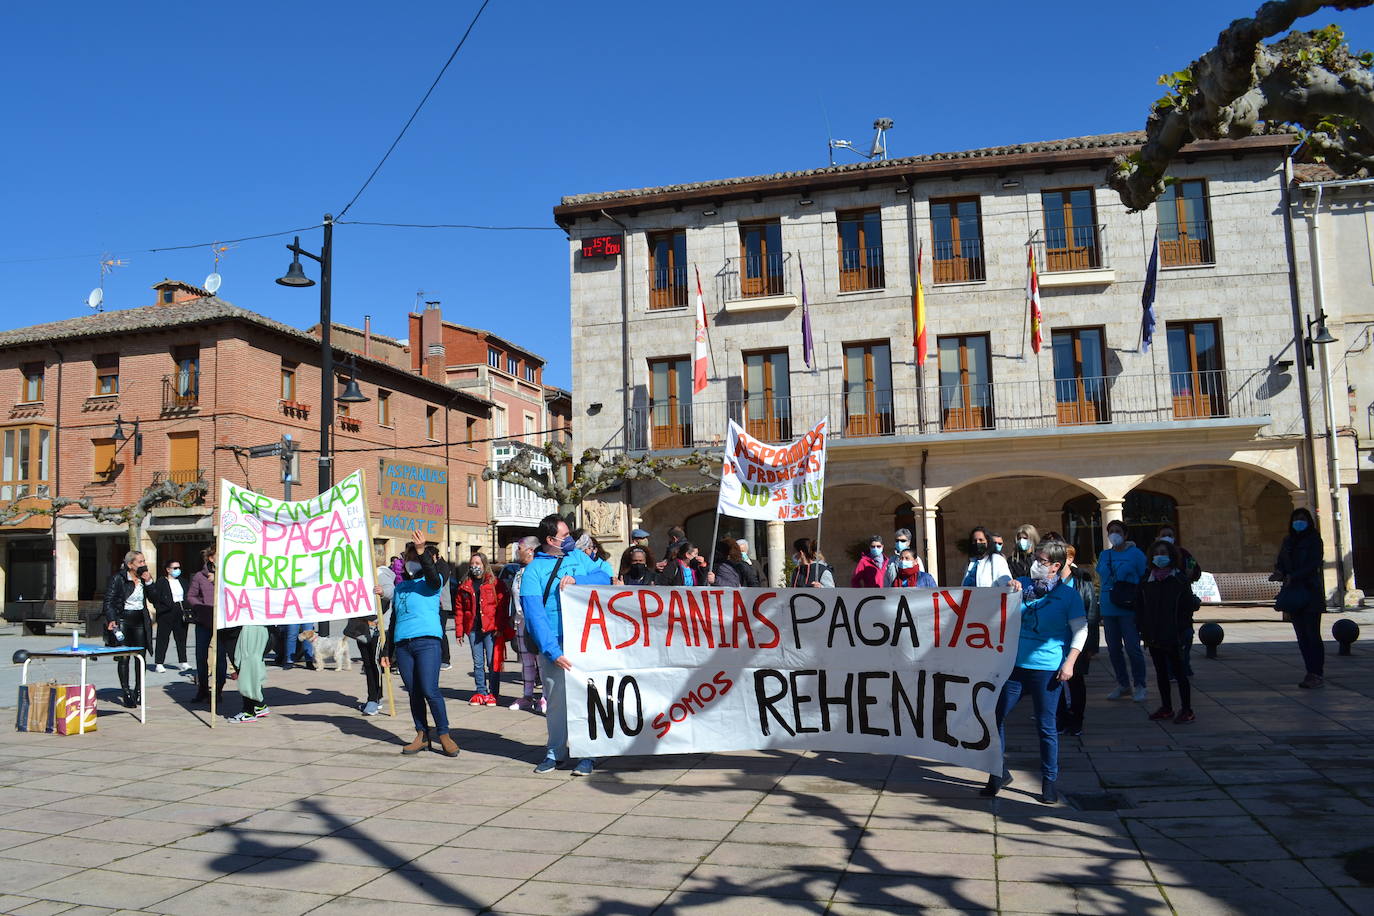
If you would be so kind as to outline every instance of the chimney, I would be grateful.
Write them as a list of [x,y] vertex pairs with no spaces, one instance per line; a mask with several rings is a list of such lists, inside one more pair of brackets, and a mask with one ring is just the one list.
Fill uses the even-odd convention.
[[197,299],[208,298],[212,295],[209,291],[186,283],[166,278],[151,288],[157,292],[157,298],[154,304],[160,306],[172,306]]
[[371,333],[370,329],[371,319],[371,315],[364,315],[364,326],[363,355],[367,356],[371,356]]
[[434,381],[446,384],[446,349],[443,341],[442,316],[439,301],[427,301],[421,317],[421,340],[424,347],[421,355],[424,361],[424,375]]

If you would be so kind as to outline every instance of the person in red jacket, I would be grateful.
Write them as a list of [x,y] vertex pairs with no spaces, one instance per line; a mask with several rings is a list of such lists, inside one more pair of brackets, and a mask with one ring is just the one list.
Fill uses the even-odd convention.
[[869,546],[867,554],[861,558],[851,578],[851,588],[873,588],[882,587],[885,583],[884,575],[889,559],[884,554],[883,541],[881,535],[874,535],[869,540]]
[[509,611],[508,587],[491,570],[484,554],[477,552],[470,556],[467,578],[457,587],[457,642],[461,645],[465,637],[469,640],[474,668],[475,692],[468,704],[474,706],[494,706],[498,704],[500,672],[503,666],[505,643],[514,636]]

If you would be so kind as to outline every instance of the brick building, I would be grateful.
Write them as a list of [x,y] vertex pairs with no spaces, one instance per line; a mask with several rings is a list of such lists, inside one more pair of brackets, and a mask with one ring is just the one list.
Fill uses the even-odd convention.
[[[1010,535],[1021,522],[1061,531],[1089,558],[1101,549],[1104,522],[1122,518],[1144,542],[1167,520],[1208,570],[1268,573],[1295,504],[1315,509],[1328,550],[1328,585],[1336,592],[1336,542],[1349,546],[1347,487],[1355,481],[1353,437],[1333,435],[1338,462],[1313,461],[1323,430],[1305,431],[1321,389],[1304,372],[1303,322],[1316,314],[1307,233],[1296,231],[1291,257],[1286,239],[1296,212],[1286,208],[1288,135],[1189,145],[1175,161],[1165,198],[1145,213],[1129,213],[1103,182],[1112,157],[1138,149],[1143,133],[1122,133],[919,156],[767,175],[568,196],[553,213],[568,232],[577,446],[668,453],[720,444],[729,417],[770,442],[790,439],[828,415],[830,430],[823,550],[845,578],[868,535],[910,527],[939,582],[959,581],[967,532],[978,523]],[[686,495],[638,480],[584,506],[604,540],[622,539],[636,523],[657,533],[683,523],[694,542],[710,538],[716,493]],[[793,538],[815,535],[815,522],[744,523],[725,517],[721,532],[756,537],[775,580]],[[710,320],[709,381],[705,392],[691,391],[696,276],[700,274]],[[1161,241],[1153,348],[1142,347],[1142,291],[1155,232]],[[1027,305],[1028,248],[1038,264],[1043,310],[1042,351],[1032,348]],[[1350,221],[1356,294],[1368,298],[1367,214]],[[913,299],[918,271],[927,295],[927,345],[922,366],[913,347]],[[803,270],[815,348],[807,367],[801,330]],[[1341,335],[1340,310],[1327,303],[1334,334]],[[1369,311],[1352,297],[1345,307],[1362,319]],[[1299,392],[1310,380],[1315,400],[1305,404]]]
[[[231,304],[193,286],[169,280],[156,285],[157,303],[0,332],[0,405],[9,405],[0,422],[3,457],[0,506],[16,498],[88,497],[99,506],[126,507],[156,480],[205,481],[210,490],[200,505],[155,507],[138,534],[153,564],[177,558],[189,569],[200,568],[199,549],[213,542],[213,514],[221,477],[278,498],[285,494],[280,458],[248,459],[244,447],[277,442],[287,432],[299,446],[293,499],[316,493],[319,438],[320,349],[316,336]],[[370,341],[348,329],[334,337],[340,392],[352,357],[366,404],[336,404],[334,480],[361,468],[367,475],[375,532],[382,508],[380,467],[388,459],[416,462],[446,469],[447,515],[442,538],[445,553],[457,553],[460,545],[485,542],[490,505],[480,475],[487,462],[485,440],[492,404],[481,396],[411,372],[397,357],[398,341]],[[63,601],[96,599],[126,548],[127,532],[73,507],[56,518],[36,517],[21,525],[0,527],[0,595],[8,603],[53,597]],[[399,551],[401,537],[375,542],[382,556]]]

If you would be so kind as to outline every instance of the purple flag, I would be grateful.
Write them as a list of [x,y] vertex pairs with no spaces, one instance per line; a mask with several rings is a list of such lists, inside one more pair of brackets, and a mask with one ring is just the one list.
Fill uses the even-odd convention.
[[1149,352],[1153,339],[1156,322],[1155,301],[1158,277],[1159,243],[1158,231],[1156,231],[1142,291],[1142,305],[1143,309],[1141,339],[1142,352]]
[[814,345],[810,320],[804,272],[804,267],[799,263],[799,268],[801,280],[802,304],[802,339],[804,361],[808,369],[813,367],[814,351]]

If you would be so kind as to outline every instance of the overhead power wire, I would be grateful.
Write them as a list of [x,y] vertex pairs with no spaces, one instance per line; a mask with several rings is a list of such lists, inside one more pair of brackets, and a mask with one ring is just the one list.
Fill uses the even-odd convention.
[[336,224],[397,228],[430,229],[460,229],[494,231],[544,231],[563,232],[562,228],[555,226],[521,225],[488,225],[466,224],[429,224],[365,221],[348,221],[336,220]]
[[447,70],[462,48],[482,14],[491,0],[484,0],[447,60],[414,110],[379,162],[350,201],[338,214],[339,220],[343,217],[364,192],[379,172],[406,133],[437,86]]

